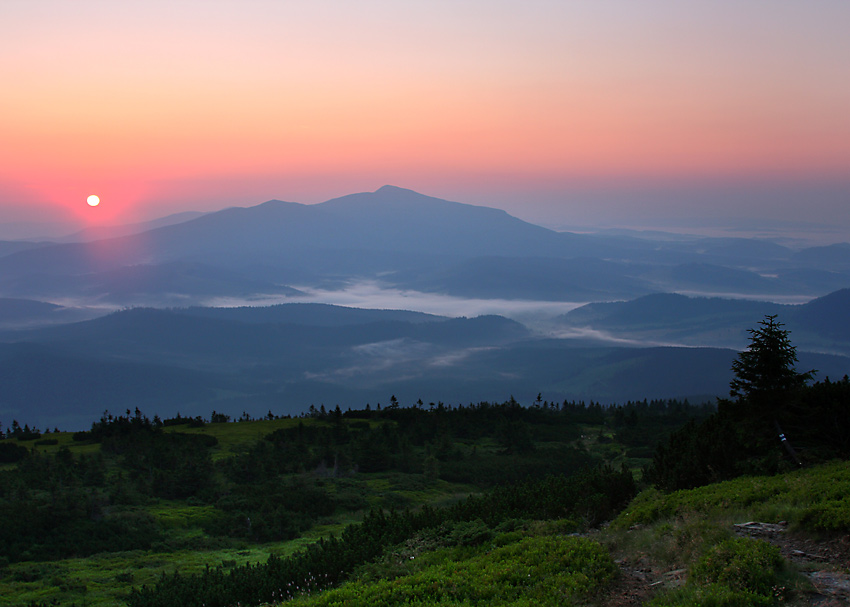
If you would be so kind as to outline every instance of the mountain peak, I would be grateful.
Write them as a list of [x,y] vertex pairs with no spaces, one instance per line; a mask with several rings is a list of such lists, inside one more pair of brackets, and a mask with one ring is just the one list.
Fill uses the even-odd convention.
[[390,185],[384,185],[374,192],[375,194],[382,193],[402,193],[400,192],[409,193],[416,193],[415,191],[406,188],[402,188],[398,186]]

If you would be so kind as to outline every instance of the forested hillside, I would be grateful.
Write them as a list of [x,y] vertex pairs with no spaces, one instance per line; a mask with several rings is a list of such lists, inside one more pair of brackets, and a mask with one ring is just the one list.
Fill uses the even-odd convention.
[[[793,566],[774,544],[793,545],[783,532],[789,522],[798,533],[825,535],[850,533],[846,464],[850,454],[850,379],[813,381],[814,371],[797,369],[796,348],[775,316],[767,316],[751,333],[750,346],[735,359],[729,399],[695,405],[682,401],[639,401],[606,408],[595,402],[550,402],[541,396],[525,406],[514,400],[456,405],[420,402],[403,407],[393,395],[386,405],[345,410],[311,406],[302,416],[231,417],[214,411],[207,417],[149,418],[140,410],[105,415],[86,431],[70,433],[13,424],[0,441],[0,590],[10,603],[31,606],[127,603],[131,607],[258,605],[296,599],[306,605],[359,604],[450,604],[467,601],[488,605],[581,604],[619,605],[617,592],[634,592],[651,605],[772,605],[776,600],[808,605],[807,565]],[[765,521],[757,526],[772,541],[734,537],[731,526],[750,511]],[[647,562],[660,577],[657,584],[643,584],[630,562]],[[840,597],[841,572],[829,573]],[[754,476],[789,474],[787,482]],[[598,527],[616,518],[608,531]],[[711,519],[694,526],[693,517]]]
[[[180,571],[179,583],[193,584],[191,574],[210,563],[214,576],[240,575],[246,560],[266,562],[270,555],[283,558],[305,542],[335,534],[360,534],[359,521],[382,520],[369,552],[347,557],[346,573],[418,530],[446,524],[488,529],[510,519],[567,517],[576,532],[607,519],[623,506],[635,490],[631,470],[648,463],[655,443],[691,418],[705,418],[713,408],[674,401],[634,402],[606,409],[597,403],[549,402],[541,398],[527,407],[514,401],[460,405],[432,403],[402,407],[392,397],[386,406],[353,410],[313,408],[300,417],[231,418],[215,411],[205,418],[149,418],[140,411],[105,416],[84,433],[55,432],[17,425],[5,429],[0,445],[0,508],[5,521],[0,538],[4,593],[14,596],[107,604],[135,586],[155,583],[159,571]],[[398,520],[399,530],[389,536],[387,518]],[[133,599],[140,605],[151,599],[150,589]]]

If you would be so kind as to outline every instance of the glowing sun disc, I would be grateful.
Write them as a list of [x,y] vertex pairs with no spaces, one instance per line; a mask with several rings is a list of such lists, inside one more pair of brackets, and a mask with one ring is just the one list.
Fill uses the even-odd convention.
[[93,207],[97,206],[100,202],[100,198],[96,195],[90,195],[87,199],[87,203],[88,205]]

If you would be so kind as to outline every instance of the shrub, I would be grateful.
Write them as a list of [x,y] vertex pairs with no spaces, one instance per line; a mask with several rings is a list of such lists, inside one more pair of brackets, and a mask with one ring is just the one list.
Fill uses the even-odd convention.
[[735,590],[716,584],[702,587],[690,586],[680,588],[656,598],[649,603],[649,607],[690,607],[694,606],[707,607],[771,607],[775,604],[772,598],[745,591]]
[[845,498],[825,501],[821,503],[813,505],[803,510],[800,522],[804,528],[820,531],[844,531],[850,528],[850,500]]
[[721,584],[733,589],[753,592],[770,597],[773,588],[781,584],[780,577],[784,574],[786,567],[778,548],[764,541],[747,538],[735,538],[720,543],[708,550],[707,554],[700,559],[691,571],[690,581],[705,586],[716,583]]
[[526,538],[492,550],[481,548],[466,549],[463,558],[455,558],[452,552],[442,552],[443,558],[421,569],[391,580],[383,579],[367,583],[353,581],[340,588],[309,597],[299,598],[289,604],[298,607],[389,607],[394,605],[428,606],[432,605],[527,606],[552,607],[586,602],[586,598],[614,577],[617,568],[605,549],[597,543],[585,538],[544,536]]
[[492,538],[492,533],[488,526],[480,519],[470,521],[463,521],[444,525],[443,529],[446,534],[447,541],[450,545],[471,546],[482,544]]
[[789,569],[781,556],[778,548],[764,541],[747,538],[734,538],[719,543],[709,548],[691,569],[687,585],[655,598],[649,603],[650,607],[689,607],[696,604],[702,607],[769,607],[784,599],[795,585],[794,575]]
[[25,447],[15,444],[10,441],[3,440],[0,444],[0,463],[14,463],[19,461],[28,455],[28,451]]

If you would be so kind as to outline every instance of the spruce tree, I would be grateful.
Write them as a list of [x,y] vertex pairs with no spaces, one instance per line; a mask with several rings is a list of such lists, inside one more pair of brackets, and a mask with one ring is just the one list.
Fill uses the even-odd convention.
[[764,320],[760,321],[761,328],[750,329],[750,344],[746,350],[740,353],[731,366],[736,377],[730,382],[730,396],[741,401],[760,401],[780,399],[785,395],[804,386],[813,376],[815,371],[800,373],[795,368],[797,361],[796,347],[791,343],[788,331],[782,328],[783,324],[776,321],[776,315],[766,315]]
[[797,458],[786,438],[787,426],[795,416],[792,411],[800,408],[799,398],[802,390],[816,371],[798,372],[796,368],[797,359],[796,348],[790,341],[789,333],[774,315],[766,315],[759,328],[750,329],[750,344],[746,350],[740,353],[731,366],[735,376],[730,383],[730,396],[736,400],[719,402],[719,413],[728,415],[730,420],[735,424],[740,444],[754,468],[752,472],[775,473],[780,459],[784,459],[777,448],[781,442]]

